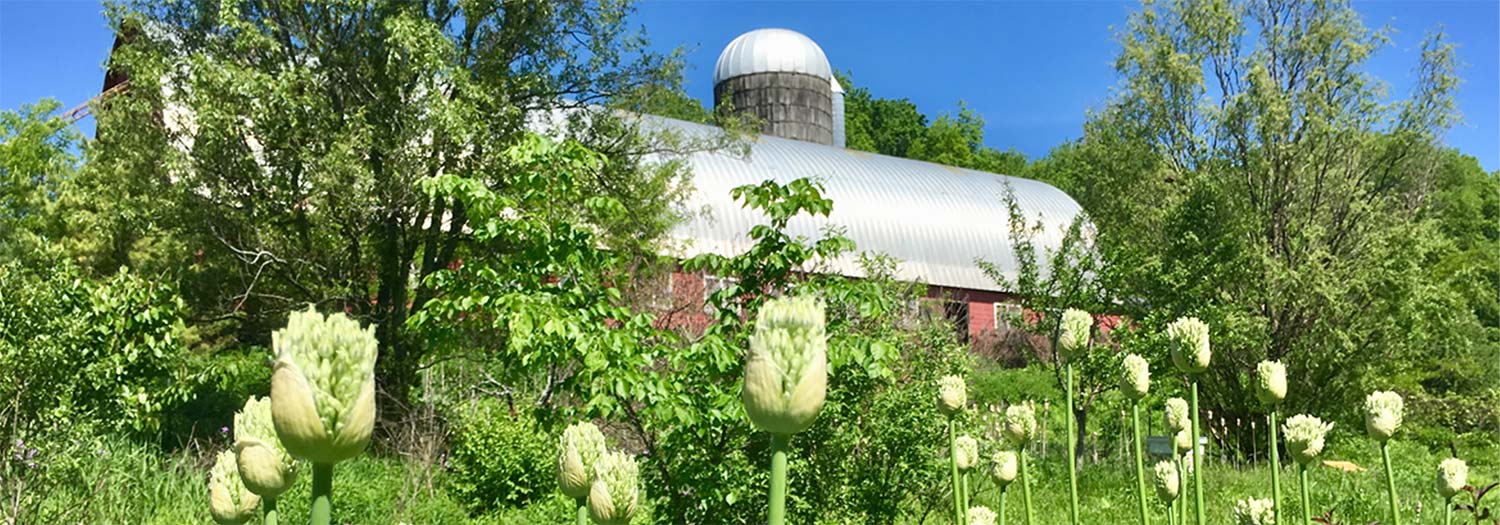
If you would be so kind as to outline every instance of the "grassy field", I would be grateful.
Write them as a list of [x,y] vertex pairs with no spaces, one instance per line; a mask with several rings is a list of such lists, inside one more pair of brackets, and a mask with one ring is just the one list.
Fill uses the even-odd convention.
[[[104,440],[79,444],[66,453],[42,451],[43,463],[22,473],[11,468],[0,486],[6,488],[0,516],[18,518],[12,523],[165,524],[207,523],[204,465],[191,453],[164,458],[147,447]],[[475,524],[494,525],[556,523],[569,514],[569,502],[556,494],[523,508],[472,517],[445,488],[444,469],[389,457],[364,457],[340,464],[336,473],[336,516],[340,524]],[[1315,510],[1337,509],[1338,523],[1383,522],[1385,490],[1379,468],[1353,474],[1320,467],[1311,472]],[[1080,477],[1081,519],[1088,524],[1135,523],[1134,475],[1127,463],[1109,462],[1086,466]],[[1416,446],[1396,446],[1395,453],[1404,524],[1441,524],[1441,507],[1434,490],[1433,471],[1439,458]],[[1205,505],[1209,509],[1208,524],[1229,524],[1234,501],[1248,496],[1269,497],[1268,469],[1211,465],[1205,468]],[[1034,462],[1034,497],[1036,524],[1055,524],[1066,520],[1066,477],[1060,457]],[[310,479],[304,475],[280,505],[292,524],[305,513]],[[1345,446],[1335,444],[1329,455],[1368,466],[1376,464],[1374,447],[1352,441]],[[947,501],[939,501],[924,509],[913,509],[912,523],[949,523]],[[974,504],[996,505],[998,490],[977,470],[972,478]],[[1008,523],[1024,523],[1019,486],[1014,484],[1008,501]],[[1284,478],[1288,510],[1298,511],[1294,472],[1289,468]],[[1470,480],[1485,483],[1495,479],[1493,463],[1478,465]],[[1163,508],[1151,493],[1152,523],[1165,523]],[[34,510],[14,517],[16,501]],[[650,523],[649,508],[636,522]]]

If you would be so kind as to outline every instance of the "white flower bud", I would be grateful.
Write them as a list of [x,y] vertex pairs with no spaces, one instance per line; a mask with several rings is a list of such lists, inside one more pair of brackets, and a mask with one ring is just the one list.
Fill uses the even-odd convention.
[[1167,400],[1166,405],[1167,426],[1174,431],[1183,431],[1191,429],[1190,408],[1186,400],[1174,397]]
[[997,521],[997,517],[996,513],[987,507],[981,506],[970,507],[967,514],[968,525],[995,525]]
[[1178,318],[1167,327],[1167,334],[1171,343],[1171,355],[1175,366],[1184,373],[1195,374],[1206,371],[1210,363],[1211,355],[1209,332],[1208,325],[1195,317]]
[[1088,351],[1093,321],[1092,316],[1086,311],[1075,309],[1068,309],[1063,312],[1059,328],[1058,347],[1064,357],[1070,360],[1078,359]]
[[967,403],[966,384],[962,377],[955,375],[947,375],[938,380],[938,409],[945,415],[952,416],[962,412],[965,408]]
[[1276,525],[1274,503],[1271,499],[1248,498],[1237,501],[1233,510],[1235,525]]
[[271,385],[271,397],[273,421],[278,436],[290,456],[316,463],[330,464],[357,456],[368,445],[376,413],[374,386],[374,369],[377,356],[377,344],[373,326],[362,330],[358,322],[339,312],[325,317],[310,308],[290,315],[287,327],[272,334],[273,345],[277,354]]
[[979,450],[978,443],[974,438],[967,435],[963,435],[956,438],[953,451],[954,461],[958,469],[963,471],[967,471],[977,466],[979,459]]
[[996,452],[992,457],[991,476],[1001,487],[1007,486],[1017,479],[1019,467],[1018,454],[1014,451],[1004,450]]
[[1297,415],[1288,419],[1283,426],[1283,433],[1288,452],[1297,462],[1305,466],[1312,463],[1324,448],[1326,435],[1333,427],[1332,423],[1326,423],[1315,417],[1307,415]]
[[1169,503],[1177,498],[1179,493],[1180,475],[1176,466],[1173,462],[1164,460],[1155,464],[1153,471],[1156,491],[1159,497],[1164,501]]
[[1017,403],[1007,407],[1005,417],[1005,426],[1004,430],[1007,440],[1018,446],[1029,444],[1035,435],[1037,425],[1034,407],[1029,403]]
[[275,499],[292,486],[297,474],[297,463],[286,451],[276,433],[273,421],[271,402],[264,398],[251,397],[234,417],[234,436],[238,470],[244,484],[251,492],[268,499]]
[[590,489],[595,462],[606,452],[605,438],[600,430],[591,422],[581,422],[568,426],[560,436],[558,466],[558,482],[560,490],[569,497],[575,499],[587,499]]
[[750,349],[745,366],[742,400],[752,423],[763,430],[776,434],[790,435],[806,429],[812,424],[826,400],[827,374],[827,352],[824,305],[812,296],[768,300],[761,308],[754,333],[750,337]]
[[1451,500],[1457,494],[1462,491],[1467,484],[1468,466],[1461,458],[1447,458],[1440,462],[1437,472],[1437,490],[1445,501]]
[[1150,385],[1150,374],[1148,362],[1140,356],[1132,353],[1125,356],[1122,362],[1122,372],[1120,376],[1120,389],[1129,398],[1137,401],[1145,397],[1148,393]]
[[1287,389],[1286,367],[1278,361],[1267,361],[1260,362],[1257,366],[1257,396],[1260,401],[1268,406],[1273,406],[1285,399]]
[[1368,395],[1364,404],[1365,420],[1367,431],[1371,437],[1381,442],[1389,440],[1400,426],[1403,419],[1404,403],[1400,395],[1394,392],[1386,391],[1377,391]]
[[1180,454],[1190,453],[1193,448],[1193,446],[1190,432],[1186,430],[1180,430],[1175,433],[1173,442],[1175,451]]
[[214,521],[222,525],[240,525],[253,518],[260,503],[260,497],[249,491],[242,481],[238,469],[236,455],[231,451],[227,450],[220,453],[215,464],[210,471],[209,488],[209,510]]
[[589,513],[594,522],[603,525],[627,525],[637,510],[639,492],[639,475],[637,462],[633,457],[621,452],[606,452],[595,464],[595,473],[588,498]]

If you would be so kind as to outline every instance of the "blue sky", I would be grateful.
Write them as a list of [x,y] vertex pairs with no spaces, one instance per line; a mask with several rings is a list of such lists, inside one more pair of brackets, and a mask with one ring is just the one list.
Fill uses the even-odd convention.
[[[883,1],[755,2],[657,0],[644,2],[636,18],[659,48],[689,47],[688,93],[711,102],[711,69],[720,49],[740,33],[759,27],[784,27],[803,32],[821,44],[834,67],[851,73],[858,84],[869,87],[879,97],[910,98],[929,116],[953,110],[960,98],[986,117],[986,143],[999,149],[1014,148],[1034,157],[1044,155],[1053,145],[1078,136],[1087,111],[1100,105],[1116,82],[1111,64],[1118,49],[1112,35],[1136,5],[1132,2],[1078,1],[1062,2],[887,2]],[[1392,95],[1403,95],[1411,85],[1422,38],[1428,30],[1441,24],[1458,47],[1464,81],[1457,100],[1465,121],[1446,135],[1447,143],[1479,159],[1486,170],[1500,170],[1500,3],[1493,0],[1451,0],[1447,1],[1368,1],[1355,4],[1368,26],[1391,25],[1396,31],[1393,42],[1370,63],[1371,71],[1389,83]],[[0,108],[11,109],[47,96],[60,100],[65,110],[85,101],[100,89],[103,65],[113,40],[97,1],[0,0]],[[91,134],[92,122],[80,123]]]

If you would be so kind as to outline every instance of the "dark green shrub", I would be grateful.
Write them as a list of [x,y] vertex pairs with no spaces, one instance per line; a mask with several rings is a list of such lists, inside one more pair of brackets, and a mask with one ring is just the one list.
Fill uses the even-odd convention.
[[498,400],[484,399],[460,409],[455,421],[453,442],[449,459],[451,471],[450,489],[472,512],[479,513],[524,505],[555,490],[556,444],[531,415],[523,411],[513,416],[508,406]]

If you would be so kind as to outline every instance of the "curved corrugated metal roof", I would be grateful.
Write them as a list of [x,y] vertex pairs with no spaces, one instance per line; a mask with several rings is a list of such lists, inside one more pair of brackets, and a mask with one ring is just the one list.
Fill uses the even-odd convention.
[[[897,278],[956,288],[1004,291],[977,266],[976,260],[989,261],[1010,278],[1015,277],[1016,265],[1009,241],[1009,214],[1002,197],[1008,181],[1029,221],[1043,220],[1046,229],[1035,238],[1039,258],[1060,245],[1063,234],[1082,209],[1073,199],[1053,186],[1032,180],[762,135],[751,144],[748,158],[722,152],[699,152],[689,157],[695,189],[686,202],[693,216],[674,230],[671,236],[680,241],[678,257],[712,252],[726,256],[742,253],[752,245],[748,233],[753,225],[768,223],[761,213],[745,209],[729,195],[732,188],[771,179],[784,183],[807,176],[821,181],[834,209],[828,218],[795,217],[788,226],[790,233],[817,239],[825,226],[841,226],[861,251],[885,253],[901,261]],[[717,128],[657,117],[645,117],[649,125],[662,125],[692,136],[717,132]],[[846,276],[863,276],[855,256],[831,262],[829,270]]]
[[833,79],[831,66],[821,47],[808,37],[798,32],[786,29],[769,28],[755,30],[742,34],[729,43],[721,53],[716,63],[713,81],[715,85],[724,80],[738,76],[766,72],[791,72],[808,74],[827,79]]

